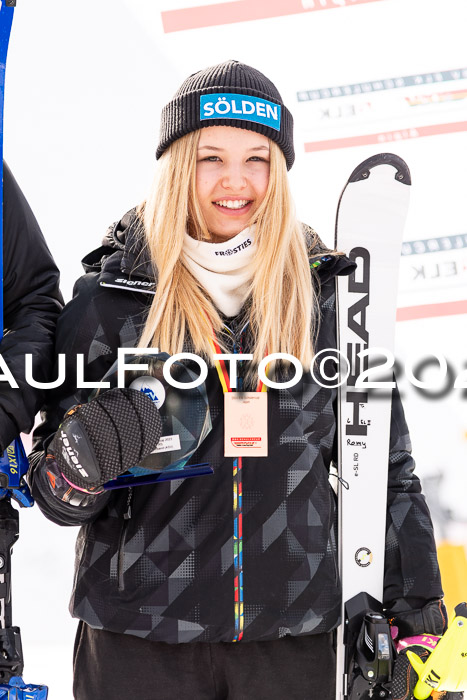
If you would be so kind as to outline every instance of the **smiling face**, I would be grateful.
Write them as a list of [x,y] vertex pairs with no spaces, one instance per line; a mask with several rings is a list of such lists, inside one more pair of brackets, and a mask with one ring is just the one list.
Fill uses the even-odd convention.
[[267,137],[255,132],[234,127],[214,126],[201,129],[197,155],[196,178],[196,193],[199,205],[213,242],[221,242],[229,239],[238,234],[254,220],[255,213],[264,199],[269,184],[269,142]]

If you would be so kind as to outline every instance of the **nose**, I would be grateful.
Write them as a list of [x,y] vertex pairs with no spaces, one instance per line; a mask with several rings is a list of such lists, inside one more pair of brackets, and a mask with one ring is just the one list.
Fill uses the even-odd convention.
[[247,181],[245,173],[244,173],[241,165],[230,164],[225,168],[221,179],[221,183],[224,188],[238,193],[247,186]]

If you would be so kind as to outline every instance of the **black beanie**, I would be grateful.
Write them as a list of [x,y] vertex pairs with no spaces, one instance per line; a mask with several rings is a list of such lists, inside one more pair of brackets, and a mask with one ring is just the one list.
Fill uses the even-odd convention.
[[293,143],[293,119],[274,84],[259,71],[245,64],[232,60],[225,62],[198,72],[189,77],[182,85],[162,111],[160,140],[156,153],[157,160],[172,142],[191,132],[204,127],[220,125],[241,128],[261,133],[277,143],[283,152],[286,160],[287,169],[291,168],[295,157]]

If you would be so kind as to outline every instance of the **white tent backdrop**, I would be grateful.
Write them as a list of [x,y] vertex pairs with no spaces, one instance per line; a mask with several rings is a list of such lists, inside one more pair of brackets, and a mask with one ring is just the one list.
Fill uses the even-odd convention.
[[[352,169],[366,157],[380,151],[393,151],[407,160],[413,174],[413,200],[406,230],[406,245],[401,266],[401,295],[397,342],[400,361],[411,354],[419,360],[435,349],[447,357],[457,375],[464,369],[467,334],[465,294],[467,235],[465,206],[467,127],[467,63],[465,50],[466,0],[139,0],[100,0],[96,2],[18,0],[12,33],[6,83],[5,156],[33,208],[62,273],[62,289],[68,301],[74,281],[81,272],[80,259],[99,244],[107,226],[144,198],[153,175],[160,111],[187,74],[232,57],[259,68],[275,82],[295,117],[297,161],[290,175],[300,217],[312,225],[328,244],[332,244],[335,212],[339,193]],[[71,700],[71,656],[75,622],[68,617],[67,604],[72,580],[74,529],[61,529],[48,522],[37,509],[21,512],[21,537],[14,550],[14,622],[21,626],[26,660],[24,679],[49,684],[51,700]],[[403,376],[401,386],[419,472],[429,488],[438,536],[462,544],[467,542],[466,512],[463,494],[467,493],[465,390],[448,388],[443,398],[430,399],[418,393]]]

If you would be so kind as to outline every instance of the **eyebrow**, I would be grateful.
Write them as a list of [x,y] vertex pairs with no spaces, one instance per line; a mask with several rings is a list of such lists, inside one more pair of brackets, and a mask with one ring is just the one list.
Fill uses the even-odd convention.
[[[209,145],[198,146],[198,150],[202,150],[206,149],[218,152],[223,151],[224,149]],[[269,151],[269,147],[267,146],[260,146],[256,147],[253,147],[247,150],[253,151],[257,151],[264,150]]]

